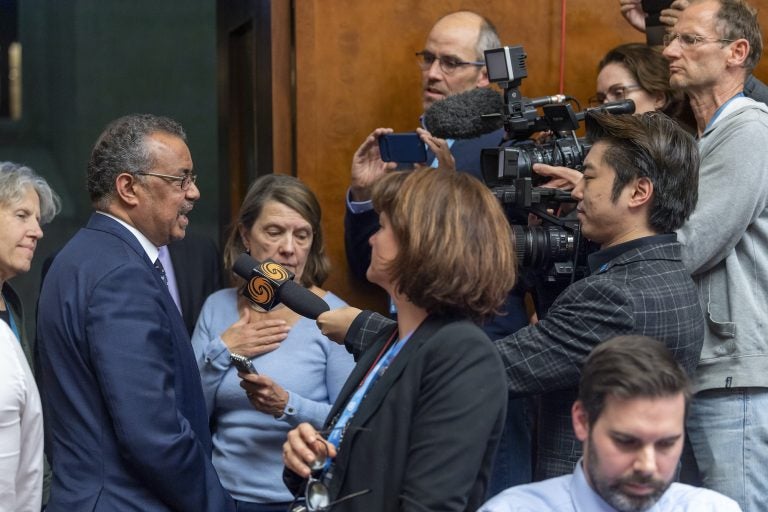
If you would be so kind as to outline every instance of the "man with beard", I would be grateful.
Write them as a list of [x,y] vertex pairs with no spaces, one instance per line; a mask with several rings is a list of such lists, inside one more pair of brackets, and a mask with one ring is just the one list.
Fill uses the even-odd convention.
[[684,418],[691,394],[686,374],[663,344],[646,336],[631,335],[617,337],[600,344],[592,351],[583,368],[578,397],[570,412],[576,437],[583,443],[584,455],[572,474],[508,489],[482,506],[479,512],[560,512],[579,511],[602,512],[672,512],[728,512],[741,511],[736,502],[713,491],[673,482],[684,441]]
[[38,308],[38,332],[47,448],[53,470],[51,497],[46,510],[51,511],[234,511],[234,503],[221,485],[211,461],[212,444],[200,377],[186,327],[167,287],[167,277],[158,257],[159,247],[184,237],[191,209],[200,196],[183,127],[171,119],[149,115],[130,115],[112,122],[97,139],[88,164],[87,186],[95,212],[87,223],[55,257],[43,285]]

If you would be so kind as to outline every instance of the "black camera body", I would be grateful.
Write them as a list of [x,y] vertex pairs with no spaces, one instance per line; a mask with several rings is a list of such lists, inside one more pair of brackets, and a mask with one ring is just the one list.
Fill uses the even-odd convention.
[[[590,146],[586,139],[577,137],[575,132],[590,110],[599,110],[617,114],[634,113],[634,103],[630,100],[605,104],[596,108],[575,113],[568,96],[559,95],[530,99],[522,96],[518,88],[528,72],[525,66],[526,55],[521,45],[485,51],[489,80],[503,87],[504,111],[489,116],[502,116],[507,140],[500,147],[483,149],[481,155],[481,171],[486,184],[507,209],[513,210],[510,217],[521,218],[520,213],[533,213],[543,220],[541,226],[528,227],[513,225],[518,262],[535,281],[537,310],[542,315],[563,288],[587,274],[586,256],[592,245],[582,238],[578,220],[572,216],[561,217],[550,214],[547,210],[558,211],[563,203],[575,203],[569,192],[537,186],[546,180],[532,171],[533,164],[538,163],[581,170]],[[546,141],[534,141],[529,138],[536,132],[547,132]]]

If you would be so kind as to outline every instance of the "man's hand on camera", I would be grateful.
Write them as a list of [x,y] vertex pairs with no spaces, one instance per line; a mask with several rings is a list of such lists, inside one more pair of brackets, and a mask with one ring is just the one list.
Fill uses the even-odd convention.
[[566,191],[572,190],[582,178],[582,173],[576,170],[565,167],[552,166],[544,164],[534,164],[532,168],[536,174],[550,178],[547,182],[541,185],[542,187],[553,188]]
[[450,148],[446,140],[435,137],[428,131],[422,128],[417,128],[416,131],[419,135],[421,140],[425,143],[436,156],[438,161],[438,167],[443,170],[455,171],[455,160],[450,150]]
[[378,138],[384,134],[393,133],[393,130],[389,128],[376,128],[365,140],[355,153],[353,157],[351,169],[350,193],[352,201],[365,201],[370,200],[371,188],[376,181],[382,176],[388,172],[396,168],[396,163],[392,162],[384,162],[381,158],[378,142]]

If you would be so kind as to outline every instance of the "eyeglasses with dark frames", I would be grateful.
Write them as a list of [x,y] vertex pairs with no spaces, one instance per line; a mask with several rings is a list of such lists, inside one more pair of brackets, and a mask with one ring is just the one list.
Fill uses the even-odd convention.
[[135,172],[136,175],[151,176],[157,177],[169,181],[174,181],[179,182],[180,188],[184,191],[188,190],[195,181],[196,183],[197,175],[192,173],[186,173],[180,176],[163,174],[150,172]]
[[610,87],[606,93],[601,93],[599,92],[588,100],[590,107],[597,107],[602,105],[607,101],[620,101],[626,99],[627,93],[635,90],[642,89],[642,86],[635,84],[629,84],[625,85],[615,85]]
[[736,41],[731,39],[717,38],[710,38],[696,34],[684,33],[666,33],[663,38],[663,45],[666,47],[676,40],[679,42],[681,49],[685,50],[707,43],[730,43]]
[[433,63],[437,60],[439,63],[440,68],[445,74],[449,75],[453,73],[459,68],[467,66],[473,66],[480,67],[485,66],[485,61],[464,61],[452,56],[438,56],[431,52],[424,50],[415,54],[418,59],[418,64],[422,71],[426,71],[432,67]]
[[[361,490],[331,501],[330,494],[326,480],[326,476],[331,477],[329,472],[330,462],[327,451],[327,445],[322,442],[322,448],[325,452],[324,456],[318,458],[311,466],[311,474],[306,483],[304,496],[297,496],[289,508],[289,512],[324,512],[329,510],[337,504],[371,492],[371,489]],[[317,433],[324,437],[334,430],[370,431],[370,428],[348,426],[324,430]]]

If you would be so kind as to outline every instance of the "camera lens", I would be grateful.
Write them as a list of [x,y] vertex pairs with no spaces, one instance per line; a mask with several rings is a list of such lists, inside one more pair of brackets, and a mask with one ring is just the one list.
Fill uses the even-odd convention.
[[568,261],[573,258],[575,247],[575,234],[557,226],[526,227],[514,225],[512,227],[515,239],[515,247],[519,265],[523,267],[544,268],[552,262]]

